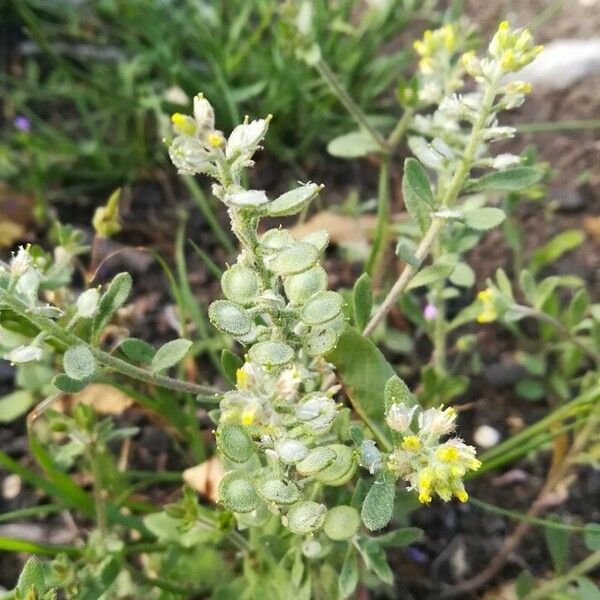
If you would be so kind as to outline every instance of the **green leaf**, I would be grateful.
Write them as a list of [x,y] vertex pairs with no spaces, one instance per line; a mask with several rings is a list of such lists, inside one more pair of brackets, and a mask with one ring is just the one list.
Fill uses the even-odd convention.
[[585,577],[581,577],[577,579],[578,591],[579,596],[578,600],[600,600],[600,588],[591,580]]
[[385,534],[374,539],[383,546],[399,548],[407,546],[421,539],[423,535],[423,530],[413,527],[406,527]]
[[415,255],[412,247],[408,245],[406,241],[402,239],[398,241],[395,251],[395,254],[405,262],[413,267],[418,267],[420,263],[419,259]]
[[369,133],[361,130],[338,136],[328,143],[327,150],[331,156],[342,158],[358,158],[381,151],[379,146]]
[[365,338],[353,328],[347,327],[340,336],[335,349],[326,355],[326,360],[332,363],[336,368],[342,385],[354,409],[371,429],[377,437],[384,449],[391,450],[391,444],[384,418],[384,392],[387,381],[396,373],[380,351],[370,339]]
[[449,277],[450,282],[456,286],[461,287],[468,288],[473,286],[475,282],[475,274],[472,268],[467,263],[459,262],[455,267]]
[[396,489],[394,481],[390,480],[387,481],[379,480],[374,482],[367,495],[362,506],[361,515],[364,525],[371,531],[375,531],[383,528],[387,526],[391,520],[393,515],[394,501]]
[[52,382],[55,387],[59,390],[63,392],[71,394],[81,392],[87,385],[89,381],[78,381],[73,379],[69,377],[66,374],[62,373],[54,377]]
[[137,363],[150,364],[155,356],[156,351],[153,346],[143,340],[135,338],[127,338],[120,343],[119,347],[128,358]]
[[[555,571],[559,574],[564,572],[567,565],[567,561],[570,550],[570,535],[569,531],[552,527],[544,527],[544,533],[546,542],[553,564]],[[556,522],[562,522],[557,518],[553,518]]]
[[339,590],[343,598],[347,598],[353,594],[358,584],[359,574],[358,563],[356,553],[353,547],[349,545],[338,580]]
[[448,263],[441,262],[439,263],[430,265],[419,271],[411,280],[406,289],[409,290],[428,285],[439,280],[447,277],[452,273],[457,264],[448,262]]
[[420,162],[413,158],[407,158],[404,164],[404,173],[402,181],[402,190],[405,206],[418,225],[423,233],[429,225],[430,219],[430,212],[434,208],[435,203],[430,184],[426,173]]
[[353,297],[354,323],[361,332],[367,324],[371,313],[373,297],[371,279],[368,273],[363,273],[357,280],[353,289]]
[[464,215],[465,224],[470,228],[484,231],[494,228],[503,222],[506,216],[504,211],[502,209],[491,207],[485,207],[468,211]]
[[469,181],[466,188],[469,192],[492,191],[497,191],[514,192],[523,190],[533,185],[542,179],[543,175],[543,171],[532,167],[522,166],[524,167],[516,167],[487,174],[477,179]]
[[520,572],[516,580],[515,585],[515,590],[519,599],[525,598],[528,593],[533,590],[536,584],[536,580],[529,571],[525,570]]
[[175,365],[183,359],[192,345],[192,341],[185,339],[177,339],[169,342],[160,347],[153,358],[151,364],[151,371],[157,373],[165,370]]
[[586,547],[591,551],[600,551],[600,523],[589,523],[585,525],[584,535],[584,539]]
[[0,423],[9,423],[27,412],[27,411],[34,402],[34,398],[32,393],[26,390],[17,390],[0,398]]
[[108,289],[102,296],[99,302],[99,307],[94,319],[92,331],[93,331],[93,339],[97,339],[104,328],[108,323],[119,308],[125,303],[131,292],[133,281],[129,273],[123,272],[115,276],[109,285]]
[[367,538],[359,539],[359,549],[367,568],[372,571],[384,582],[390,585],[393,585],[393,574],[389,566],[384,549],[373,539]]
[[565,319],[567,326],[573,328],[580,324],[590,303],[589,296],[586,289],[584,288],[576,292],[569,305],[566,312]]
[[237,370],[243,366],[243,360],[239,356],[227,349],[223,349],[221,356],[221,364],[223,372],[231,384],[235,386],[237,382]]
[[23,598],[27,598],[27,592],[32,588],[39,594],[35,597],[38,597],[46,591],[46,583],[42,564],[37,557],[34,556],[28,559],[19,577],[16,588],[23,596]]
[[71,379],[79,382],[88,381],[94,376],[96,368],[96,361],[91,351],[87,346],[82,344],[68,349],[65,353],[63,359],[63,367],[67,376]]
[[546,393],[544,385],[538,380],[526,378],[518,382],[515,389],[519,395],[526,400],[535,401],[543,399]]
[[584,233],[578,229],[572,229],[561,232],[544,245],[538,248],[533,252],[530,264],[530,270],[534,273],[557,260],[564,254],[576,248],[582,244],[585,238]]

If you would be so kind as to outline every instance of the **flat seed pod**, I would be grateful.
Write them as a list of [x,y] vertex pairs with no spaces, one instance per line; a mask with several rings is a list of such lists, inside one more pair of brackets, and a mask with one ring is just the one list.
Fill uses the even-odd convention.
[[305,458],[308,453],[308,449],[304,443],[298,440],[292,439],[282,439],[275,442],[274,449],[282,462],[286,464],[294,464]]
[[327,273],[319,264],[301,273],[286,277],[284,281],[284,290],[288,299],[295,304],[303,304],[309,300],[312,296],[319,292],[326,290],[328,282]]
[[295,214],[299,212],[314,199],[322,187],[313,183],[309,183],[287,192],[275,199],[266,207],[266,211],[269,216],[276,217],[287,216]]
[[264,366],[278,366],[286,364],[290,362],[294,359],[295,354],[293,349],[285,343],[279,342],[265,341],[256,344],[250,348],[248,353],[252,361]]
[[251,268],[240,265],[235,265],[223,273],[221,280],[221,286],[226,297],[230,300],[245,306],[251,305],[260,292],[260,283],[256,274]]
[[360,519],[358,511],[354,508],[350,506],[343,505],[337,506],[329,510],[326,516],[324,524],[324,533],[331,539],[337,541],[342,541],[351,538],[358,530],[360,523]]
[[218,449],[232,462],[241,463],[247,462],[254,455],[254,444],[247,432],[241,425],[234,424],[219,426],[216,436]]
[[334,444],[328,447],[335,452],[336,456],[334,461],[327,467],[314,475],[315,479],[324,484],[331,486],[339,486],[345,484],[353,475],[357,467],[357,461],[353,450],[349,447],[342,444]]
[[311,333],[306,340],[306,347],[307,353],[311,356],[319,356],[325,354],[334,348],[338,339],[338,335],[332,329],[323,329]]
[[310,501],[305,501],[292,506],[283,520],[285,526],[293,532],[302,535],[313,533],[322,527],[325,520],[327,510],[325,506],[316,502]]
[[327,247],[329,243],[330,235],[328,231],[323,229],[312,232],[308,235],[302,239],[302,242],[310,243],[317,248],[319,254],[322,254]]
[[302,321],[308,325],[314,326],[324,324],[338,316],[341,313],[343,301],[341,295],[336,292],[330,291],[325,291],[318,294],[309,300],[302,310],[301,315]]
[[296,243],[296,241],[292,234],[286,229],[272,229],[267,231],[260,237],[259,242],[261,247],[266,253],[270,254]]
[[239,513],[248,513],[256,509],[259,503],[259,498],[252,484],[243,474],[236,472],[230,472],[224,476],[219,485],[219,500],[225,507],[234,512]]
[[260,481],[257,485],[258,494],[267,502],[282,505],[289,505],[297,502],[300,498],[300,491],[294,483],[275,479]]
[[298,242],[293,245],[283,249],[275,256],[271,264],[273,271],[279,275],[284,276],[296,274],[305,271],[314,265],[318,259],[318,251],[312,244],[304,242]]
[[252,511],[248,513],[238,513],[237,518],[239,523],[248,527],[261,527],[265,525],[272,515],[266,503],[262,501],[259,501],[258,506]]
[[243,336],[250,332],[252,324],[251,320],[247,313],[238,305],[232,302],[225,300],[215,300],[209,307],[208,313],[211,323],[220,330],[234,336]]
[[336,458],[336,453],[334,448],[322,446],[310,450],[307,456],[296,465],[296,469],[298,473],[304,476],[311,476],[326,468],[334,462]]

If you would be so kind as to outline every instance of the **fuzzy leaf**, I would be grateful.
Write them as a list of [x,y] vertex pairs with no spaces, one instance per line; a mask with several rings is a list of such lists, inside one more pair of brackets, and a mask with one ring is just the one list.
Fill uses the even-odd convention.
[[395,375],[386,382],[384,392],[384,403],[386,411],[392,404],[399,403],[403,403],[410,407],[417,404],[417,399],[402,379]]
[[470,192],[493,191],[515,192],[526,189],[541,180],[543,176],[543,172],[533,167],[521,166],[523,167],[516,167],[490,173],[469,182],[466,189]]
[[183,359],[192,345],[192,341],[185,339],[177,339],[169,342],[160,347],[153,358],[151,364],[151,371],[156,373],[157,372],[163,371],[175,365]]
[[371,135],[364,131],[360,130],[338,136],[328,143],[327,150],[331,156],[342,158],[357,158],[378,152],[380,148]]
[[371,281],[370,277],[368,273],[363,273],[357,280],[353,289],[353,298],[354,320],[356,326],[358,330],[362,331],[367,324],[371,313],[373,297]]
[[231,384],[235,386],[237,381],[237,370],[242,367],[243,363],[242,359],[237,355],[227,349],[224,349],[221,354],[221,364],[223,372]]
[[335,349],[326,355],[326,359],[335,365],[342,385],[354,409],[377,436],[378,440],[388,449],[392,448],[391,443],[384,419],[384,393],[386,382],[394,375],[395,371],[372,341],[362,336],[356,329],[347,327],[339,338]]
[[563,254],[576,248],[582,244],[585,238],[584,233],[578,229],[572,229],[561,232],[544,245],[538,248],[533,252],[530,264],[530,269],[534,274],[542,268],[552,263],[560,258]]
[[434,282],[447,277],[452,273],[456,266],[456,263],[444,263],[440,262],[440,263],[430,265],[417,272],[408,285],[406,289],[409,290],[428,285]]
[[86,381],[79,381],[72,379],[65,374],[61,373],[54,377],[52,382],[55,387],[61,391],[68,393],[77,393],[82,391],[87,386],[88,382]]
[[429,225],[430,219],[429,214],[434,207],[435,203],[428,178],[423,167],[419,161],[413,158],[407,158],[404,164],[404,175],[402,181],[402,191],[405,205],[408,211],[415,220],[422,232],[426,230]]
[[274,217],[290,216],[298,213],[316,197],[322,187],[313,183],[309,183],[287,192],[277,198],[267,205],[266,210],[267,215]]
[[129,273],[124,272],[116,275],[109,285],[107,290],[100,299],[98,310],[95,316],[92,329],[94,339],[97,339],[100,334],[116,312],[125,303],[131,292],[133,281]]
[[96,361],[90,349],[85,345],[79,345],[68,349],[65,353],[63,359],[63,367],[67,376],[71,379],[77,381],[87,381],[91,379],[95,373],[96,367]]
[[357,557],[354,549],[350,546],[349,546],[338,580],[339,590],[343,598],[350,597],[354,592],[358,583],[359,574]]
[[151,363],[155,355],[156,351],[153,346],[143,340],[135,338],[127,338],[120,343],[119,347],[128,358],[136,363],[149,364]]
[[34,402],[33,394],[27,390],[17,390],[0,398],[0,423],[9,423],[27,412],[27,411]]
[[375,531],[386,527],[392,519],[395,494],[396,489],[394,481],[383,481],[379,480],[374,482],[367,495],[362,506],[361,515],[364,525],[371,531]]
[[465,224],[470,228],[484,231],[494,228],[503,222],[506,216],[504,211],[501,209],[493,207],[483,207],[466,212],[464,215]]
[[43,568],[42,564],[38,558],[34,556],[28,559],[19,577],[16,588],[22,595],[23,598],[28,598],[27,592],[32,588],[38,593],[35,597],[37,597],[46,591],[46,585]]

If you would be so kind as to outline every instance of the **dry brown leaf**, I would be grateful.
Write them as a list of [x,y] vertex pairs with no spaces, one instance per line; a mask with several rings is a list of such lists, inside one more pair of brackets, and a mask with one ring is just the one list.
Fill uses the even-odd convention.
[[600,245],[600,217],[596,216],[586,216],[583,220],[584,229],[592,238],[596,244]]
[[513,582],[509,582],[484,594],[481,600],[517,600],[518,597],[516,592],[515,583]]
[[206,461],[196,466],[186,469],[183,473],[183,479],[187,484],[213,503],[217,503],[218,499],[218,487],[225,473],[223,466],[217,457],[214,456]]
[[80,402],[92,407],[99,415],[118,415],[122,413],[134,403],[134,399],[128,396],[114,387],[106,384],[96,383],[88,385],[82,392],[69,396],[73,404]]
[[376,223],[376,217],[373,215],[363,215],[355,217],[324,211],[316,214],[306,222],[298,224],[291,228],[292,234],[297,238],[302,238],[315,231],[323,229],[327,230],[330,234],[330,239],[333,244],[368,244]]

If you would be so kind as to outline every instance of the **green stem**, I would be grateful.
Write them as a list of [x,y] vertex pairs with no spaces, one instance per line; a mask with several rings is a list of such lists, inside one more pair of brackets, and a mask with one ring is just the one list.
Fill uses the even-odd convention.
[[366,271],[371,274],[375,273],[378,271],[385,252],[386,245],[390,223],[390,204],[389,157],[382,158],[379,174],[377,221],[373,244],[369,258],[366,267]]
[[85,345],[100,364],[133,379],[176,391],[197,395],[204,394],[219,394],[220,390],[208,386],[187,382],[150,372],[111,355],[86,343],[83,339],[72,333],[66,331],[59,325],[50,319],[32,312],[29,307],[5,290],[0,288],[0,303],[5,305],[40,330],[46,332],[49,336],[68,348],[80,345]]
[[381,134],[370,124],[365,114],[341,84],[329,66],[323,59],[319,59],[315,65],[315,67],[321,76],[325,81],[336,96],[361,128],[362,128],[369,134],[380,149],[383,154],[387,155],[390,151],[388,144]]
[[99,532],[101,544],[105,542],[108,532],[106,514],[106,502],[105,491],[103,488],[103,480],[101,467],[99,459],[100,455],[97,442],[93,442],[89,446],[87,454],[90,465],[92,480],[92,495],[94,500],[96,519],[96,524]]
[[[434,304],[437,311],[433,325],[433,362],[436,370],[439,375],[443,375],[446,371],[446,341],[447,325],[445,315],[445,303],[443,297],[444,285],[443,280],[437,280],[433,286]],[[444,250],[441,241],[441,237],[437,237],[432,250],[433,261],[435,265]]]
[[387,140],[387,144],[391,150],[396,148],[406,133],[410,123],[414,114],[414,109],[410,108],[406,108],[404,113],[397,123],[395,127],[390,134]]
[[559,591],[571,582],[600,566],[600,551],[596,551],[585,559],[579,563],[563,576],[552,579],[526,595],[523,600],[544,600],[550,598],[554,592]]

